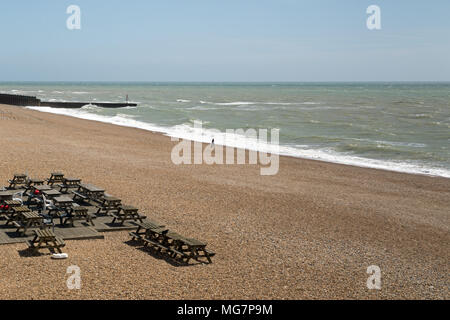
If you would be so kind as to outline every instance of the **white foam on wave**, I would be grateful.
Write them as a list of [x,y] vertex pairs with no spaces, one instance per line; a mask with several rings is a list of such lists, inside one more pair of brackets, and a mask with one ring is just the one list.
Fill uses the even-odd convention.
[[221,108],[205,106],[195,106],[193,107],[187,108],[187,110],[194,110],[201,111],[205,111],[220,110]]
[[136,109],[139,107],[135,106],[127,106],[118,108],[116,109]]
[[96,110],[103,109],[103,108],[98,106],[94,104],[88,104],[81,107],[82,110]]
[[253,105],[280,105],[284,106],[297,105],[319,105],[322,103],[318,102],[263,102],[247,101],[225,102],[218,102],[198,101],[202,104],[210,104],[220,106],[232,106]]
[[259,104],[256,102],[228,102],[226,103],[213,103],[214,105],[225,106],[231,106],[248,105],[252,105]]
[[237,134],[228,135],[224,132],[217,132],[214,130],[202,128],[203,130],[196,128],[189,124],[184,124],[171,127],[165,127],[133,119],[129,115],[119,114],[112,116],[107,116],[89,113],[87,109],[69,109],[29,106],[28,109],[57,114],[118,125],[120,126],[137,128],[154,132],[159,132],[171,137],[207,143],[210,143],[214,137],[216,145],[223,145],[269,153],[276,153],[281,155],[329,162],[362,167],[381,169],[391,171],[438,176],[450,178],[450,170],[439,168],[432,168],[416,163],[410,163],[372,159],[338,153],[332,150],[326,149],[312,149],[308,146],[300,145],[293,146],[285,145],[275,145],[268,142],[263,142]]
[[25,95],[34,95],[38,93],[43,93],[46,91],[40,90],[26,90],[14,89],[7,91],[2,91],[7,94]]
[[28,106],[27,109],[35,110],[37,111],[56,114],[70,116],[82,119],[114,124],[127,127],[132,127],[150,131],[160,132],[165,133],[166,128],[140,121],[130,119],[131,116],[124,116],[123,114],[119,114],[114,116],[107,116],[88,112],[90,108],[100,108],[95,106],[85,106],[80,109],[76,109],[56,108],[46,107]]

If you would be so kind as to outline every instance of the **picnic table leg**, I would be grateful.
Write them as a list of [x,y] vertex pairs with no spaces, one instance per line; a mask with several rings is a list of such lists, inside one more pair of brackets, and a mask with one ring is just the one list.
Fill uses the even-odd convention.
[[[181,262],[182,263],[188,263],[189,260],[185,261],[187,262],[183,261],[187,258],[187,254],[186,256],[185,251],[183,248],[183,244],[184,243],[180,242],[175,247],[177,251],[181,253],[179,259]],[[173,256],[176,260],[177,256],[177,253],[174,253]]]
[[33,251],[35,250],[35,246],[37,239],[37,235],[33,236],[35,237],[30,241],[30,247]]
[[199,248],[197,251],[198,256],[201,256],[198,253],[198,251],[202,251],[204,255],[202,256],[206,257],[206,258],[208,261],[210,265],[212,262],[211,258],[209,254],[206,249],[206,247],[201,247],[203,248]]
[[189,262],[190,259],[194,259],[194,260],[198,261],[198,255],[195,248],[193,247],[191,247],[189,253],[186,258],[187,259],[186,263],[190,263]]
[[24,225],[24,229],[22,235],[25,235],[28,229],[31,225],[31,220],[28,220],[25,226]]
[[92,224],[90,225],[95,226],[95,222],[94,224],[92,217],[88,214],[90,213],[86,213],[86,222]]
[[[173,251],[169,253],[169,256],[174,259],[176,259],[178,254],[175,252]],[[174,247],[176,251],[181,252],[179,249],[180,248],[179,244],[175,244]],[[180,258],[182,258],[181,256]]]
[[46,240],[45,243],[46,246],[50,252],[50,253],[54,254],[54,246],[53,248],[50,244],[50,241],[48,240]]
[[[26,226],[22,224],[24,223],[21,221],[19,221],[20,225],[16,230],[16,233],[19,233],[21,236],[25,233],[26,229],[25,230]],[[20,231],[23,227],[24,231],[25,232],[20,232]]]
[[60,223],[63,227],[64,223],[64,217],[63,216],[59,214]]
[[62,253],[62,251],[60,247],[58,245],[56,239],[52,241],[55,247],[53,248],[59,252],[57,253]]
[[122,218],[121,216],[120,223],[122,226],[128,218],[129,214],[124,214],[124,215]]
[[73,228],[73,225],[74,227],[73,220],[70,216],[66,215],[65,218],[65,219],[62,224],[64,226],[65,226],[69,223],[67,222],[70,222],[70,224]]
[[39,221],[38,224],[40,229],[45,229],[44,220],[43,219]]
[[[139,235],[139,233],[142,227],[140,226],[139,225],[135,233],[137,235]],[[137,240],[137,239],[134,235],[132,238],[132,241]]]
[[211,264],[212,262],[211,258],[209,254],[206,250],[205,248],[204,253],[205,251],[205,255],[209,263]]
[[39,241],[36,247],[35,248],[35,252],[39,252],[39,250],[42,246],[43,239],[39,239]]
[[67,213],[66,224],[69,220],[71,227],[74,227],[74,216],[71,214]]

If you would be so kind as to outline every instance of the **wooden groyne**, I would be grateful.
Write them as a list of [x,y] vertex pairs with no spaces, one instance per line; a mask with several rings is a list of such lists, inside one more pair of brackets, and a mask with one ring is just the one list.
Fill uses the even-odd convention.
[[45,106],[55,108],[82,108],[83,106],[90,105],[94,105],[99,107],[110,108],[136,107],[138,105],[134,103],[117,103],[95,102],[48,102],[42,101],[39,106]]
[[0,104],[4,104],[22,106],[37,106],[41,103],[40,99],[38,99],[35,97],[19,95],[1,94],[0,95]]
[[43,106],[55,108],[82,108],[83,106],[92,104],[100,107],[109,108],[137,107],[137,104],[133,103],[118,103],[96,102],[54,102],[42,101],[36,97],[30,96],[17,95],[5,94],[0,94],[0,104],[5,104],[19,106]]

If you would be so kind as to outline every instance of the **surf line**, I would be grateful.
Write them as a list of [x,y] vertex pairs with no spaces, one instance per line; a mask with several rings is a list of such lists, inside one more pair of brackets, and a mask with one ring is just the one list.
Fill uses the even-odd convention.
[[[171,160],[176,165],[193,165],[204,164],[211,165],[215,164],[220,165],[226,164],[227,165],[243,165],[247,164],[247,158],[246,154],[248,150],[248,164],[253,165],[261,164],[260,175],[276,175],[279,170],[279,129],[271,129],[271,154],[265,152],[257,151],[247,145],[251,141],[257,142],[257,145],[261,145],[266,146],[268,141],[268,129],[246,129],[227,129],[225,133],[215,129],[210,129],[205,134],[201,121],[194,121],[194,131],[202,136],[211,135],[223,137],[223,144],[217,144],[214,138],[212,143],[204,148],[202,142],[188,140],[172,137],[171,140],[179,143],[174,146],[171,153]],[[245,145],[241,148],[231,147],[232,142],[235,141],[237,136],[245,136]],[[192,142],[194,146],[192,153]],[[224,155],[224,144],[226,150]]]

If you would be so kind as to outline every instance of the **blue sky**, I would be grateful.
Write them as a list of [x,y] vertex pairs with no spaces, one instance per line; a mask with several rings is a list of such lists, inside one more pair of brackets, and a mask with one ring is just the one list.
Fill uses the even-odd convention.
[[[2,1],[0,15],[0,81],[450,81],[450,0],[421,1],[353,0],[322,0],[312,1],[290,0],[172,0],[159,1],[147,0],[37,0]],[[381,8],[382,30],[371,31],[366,28],[366,8],[373,3]],[[81,30],[70,31],[66,27],[66,9],[73,3],[81,8]]]

